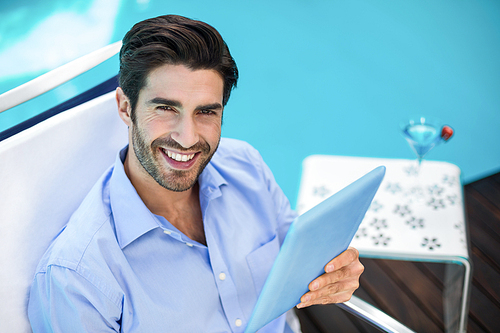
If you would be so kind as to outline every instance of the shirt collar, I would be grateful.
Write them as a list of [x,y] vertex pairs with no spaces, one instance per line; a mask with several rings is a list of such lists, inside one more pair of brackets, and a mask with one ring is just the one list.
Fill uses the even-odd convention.
[[[162,227],[159,220],[155,216],[145,205],[133,186],[125,172],[123,163],[125,159],[128,149],[128,145],[118,153],[115,161],[113,173],[110,180],[110,203],[113,215],[117,239],[119,244],[122,249],[144,234],[158,227]],[[198,180],[200,191],[200,202],[204,213],[209,201],[221,195],[220,187],[228,184],[223,177],[210,162],[200,175]]]
[[228,185],[225,179],[213,165],[212,162],[209,162],[203,171],[200,175],[198,181],[199,182],[200,196],[203,195],[211,199],[212,199],[221,195],[220,189],[222,185]]
[[118,243],[122,249],[142,235],[151,230],[159,227],[156,219],[150,211],[145,205],[130,181],[125,172],[123,162],[127,153],[128,145],[117,154],[112,176],[110,182],[110,201],[115,227]]

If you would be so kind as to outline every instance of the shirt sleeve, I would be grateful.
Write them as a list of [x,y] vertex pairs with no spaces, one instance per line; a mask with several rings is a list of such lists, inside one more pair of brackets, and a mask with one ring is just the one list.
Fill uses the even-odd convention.
[[281,246],[290,226],[293,221],[298,215],[295,211],[291,209],[290,203],[288,199],[280,187],[277,183],[271,170],[263,160],[263,159],[259,153],[260,162],[268,187],[269,191],[275,205],[276,211],[278,229],[277,230]]
[[94,285],[95,281],[89,281],[89,276],[85,277],[81,274],[73,270],[64,267],[52,265],[48,267],[46,272],[37,273],[31,288],[28,309],[28,316],[34,333],[41,332],[120,332],[121,310],[117,303],[117,299],[112,298]]

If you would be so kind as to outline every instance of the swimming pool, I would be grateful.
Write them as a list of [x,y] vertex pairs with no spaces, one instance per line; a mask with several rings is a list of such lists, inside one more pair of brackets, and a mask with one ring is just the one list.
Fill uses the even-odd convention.
[[[416,113],[439,117],[455,129],[455,138],[431,151],[426,158],[451,162],[461,167],[464,182],[468,183],[500,170],[500,3],[491,1],[444,1],[419,0],[400,2],[354,0],[350,1],[261,1],[244,2],[226,1],[189,1],[129,0],[58,1],[23,0],[0,7],[0,92],[6,91],[51,69],[117,40],[136,22],[145,18],[170,13],[201,19],[215,26],[225,38],[240,70],[240,81],[225,110],[223,135],[245,140],[258,148],[293,205],[296,200],[302,161],[309,154],[325,154],[393,158],[415,158],[399,131],[399,122]],[[116,74],[119,63],[115,57],[90,72],[32,101],[0,114],[0,131],[51,107]]]

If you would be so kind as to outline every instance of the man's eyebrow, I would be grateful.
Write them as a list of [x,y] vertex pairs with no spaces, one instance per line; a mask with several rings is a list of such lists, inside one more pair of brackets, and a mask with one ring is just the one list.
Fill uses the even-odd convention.
[[[178,102],[180,101],[172,100],[160,97],[156,97],[148,101],[148,104],[157,104],[166,105],[174,107],[182,107],[182,103]],[[219,103],[212,103],[210,104],[204,105],[200,105],[195,108],[198,110],[219,110],[223,109],[222,105]]]
[[159,97],[157,97],[148,101],[148,104],[159,104],[171,106],[176,107],[180,107],[182,104],[178,101],[163,98]]
[[219,103],[211,103],[213,104],[201,105],[196,108],[198,110],[219,110],[223,109],[222,105]]

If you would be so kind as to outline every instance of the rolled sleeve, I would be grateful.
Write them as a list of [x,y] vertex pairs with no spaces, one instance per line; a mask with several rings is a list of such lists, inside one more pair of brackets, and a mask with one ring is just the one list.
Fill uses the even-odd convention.
[[28,309],[28,314],[33,332],[116,332],[120,331],[121,308],[117,306],[118,298],[105,291],[95,285],[96,279],[79,272],[60,266],[50,265],[45,272],[40,272],[36,275],[30,291],[30,299]]
[[278,230],[277,230],[280,242],[282,244],[290,226],[293,221],[298,215],[295,211],[291,209],[290,203],[288,199],[276,181],[273,174],[270,169],[267,165],[263,160],[260,154],[257,152],[263,173],[268,185],[268,189],[273,200],[275,205],[277,220]]

